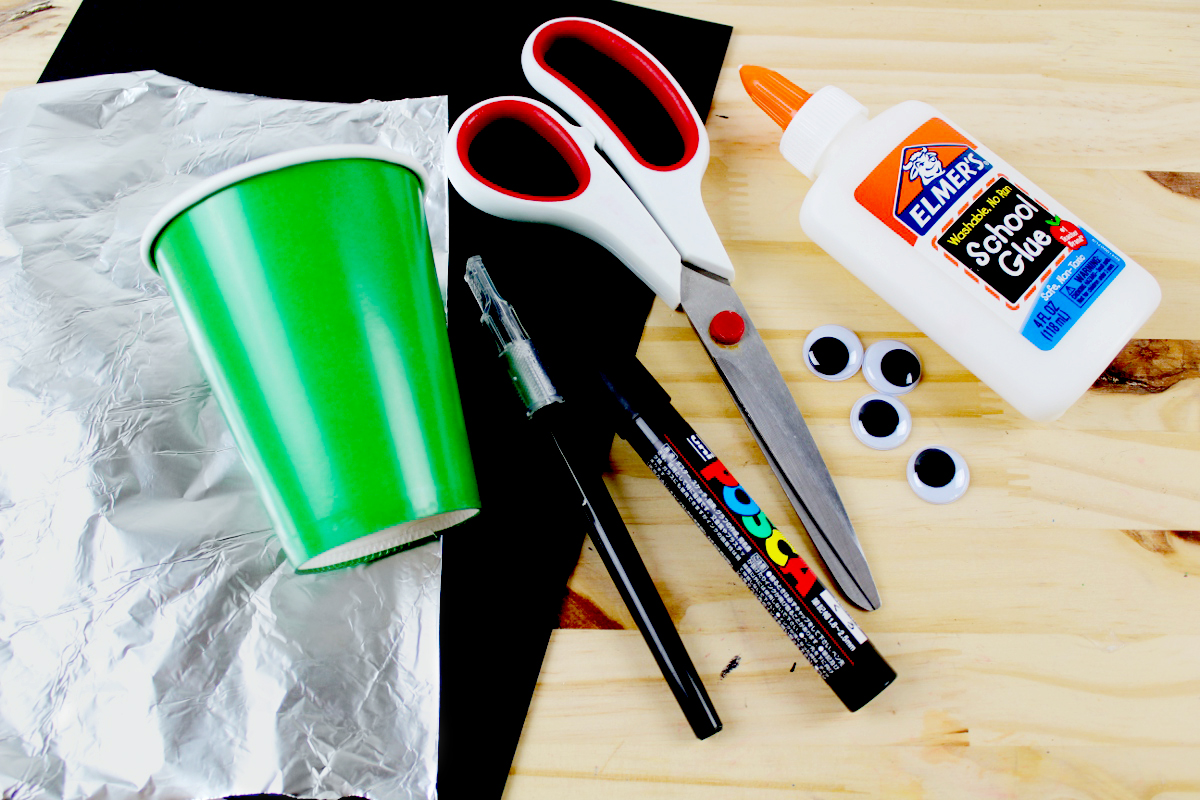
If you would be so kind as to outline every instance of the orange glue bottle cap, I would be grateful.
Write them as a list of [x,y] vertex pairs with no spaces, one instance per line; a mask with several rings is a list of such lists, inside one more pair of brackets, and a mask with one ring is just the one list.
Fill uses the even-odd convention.
[[745,65],[740,67],[739,73],[743,86],[753,101],[783,129],[787,128],[795,114],[812,95],[802,89],[774,70],[759,66]]
[[744,87],[753,101],[784,129],[780,142],[780,152],[789,162],[810,179],[814,179],[821,169],[824,156],[841,136],[867,121],[867,108],[843,91],[829,85],[811,94],[800,88],[777,72],[763,67],[746,65],[740,68],[739,73]]

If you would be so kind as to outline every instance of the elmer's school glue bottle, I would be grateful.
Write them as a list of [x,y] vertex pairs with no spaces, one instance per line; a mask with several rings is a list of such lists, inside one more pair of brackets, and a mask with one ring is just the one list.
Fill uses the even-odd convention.
[[1158,306],[1162,293],[1155,279],[1011,166],[925,103],[907,100],[869,119],[867,109],[842,90],[829,86],[809,95],[773,70],[744,65],[740,77],[751,98],[785,129],[779,147],[786,160],[814,181],[801,206],[800,224],[808,236],[1023,415],[1042,422],[1056,419],[1087,390]]

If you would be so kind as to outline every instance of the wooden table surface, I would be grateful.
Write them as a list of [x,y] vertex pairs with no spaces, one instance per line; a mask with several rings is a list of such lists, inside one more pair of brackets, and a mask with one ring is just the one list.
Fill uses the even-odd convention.
[[[701,743],[693,738],[594,551],[585,547],[546,658],[505,794],[506,800],[610,798],[1200,798],[1200,222],[1200,4],[1159,2],[955,3],[712,2],[641,0],[640,4],[734,26],[708,127],[713,155],[704,186],[707,206],[738,270],[736,287],[780,365],[834,476],[881,590],[883,608],[853,615],[899,674],[897,682],[862,710],[849,713],[627,445],[616,442],[607,480],[725,723],[723,732]],[[928,100],[1146,267],[1160,281],[1165,299],[1106,387],[1093,389],[1056,423],[1026,421],[806,238],[796,218],[809,183],[778,155],[778,129],[747,99],[736,74],[743,62],[773,67],[810,90],[835,83],[877,112],[906,99]],[[677,406],[808,561],[820,563],[684,318],[658,304],[651,314],[639,355],[672,395]],[[856,442],[848,426],[849,407],[868,390],[861,376],[836,385],[813,378],[801,362],[806,332],[831,321],[858,331],[865,344],[888,337],[908,342],[924,359],[925,380],[905,401],[915,418],[912,438],[898,450],[877,453]],[[78,1],[30,2],[0,1],[0,91],[35,82]],[[971,467],[972,487],[957,503],[935,507],[915,497],[904,480],[904,462],[919,446],[937,442],[959,449]]]

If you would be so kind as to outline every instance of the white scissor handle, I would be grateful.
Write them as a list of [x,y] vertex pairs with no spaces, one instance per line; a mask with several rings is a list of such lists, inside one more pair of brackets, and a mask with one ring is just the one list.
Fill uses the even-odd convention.
[[[703,122],[676,80],[655,57],[626,35],[598,21],[577,17],[563,17],[541,24],[527,39],[522,52],[522,66],[527,79],[536,90],[593,133],[598,147],[606,154],[673,243],[684,261],[732,280],[734,269],[704,206],[701,185],[709,160],[709,143]],[[685,153],[675,164],[653,165],[643,158],[595,101],[547,62],[546,54],[559,39],[574,39],[598,51],[629,71],[651,91],[670,116],[683,139]]]
[[[678,252],[640,201],[595,149],[593,134],[570,123],[547,105],[526,98],[507,96],[484,101],[465,111],[454,123],[445,144],[445,159],[448,178],[460,195],[475,207],[497,217],[518,221],[546,223],[573,230],[603,245],[656,293],[673,310],[680,304],[682,266]],[[552,145],[568,164],[579,186],[570,194],[553,196],[528,195],[500,186],[481,174],[470,162],[470,145],[491,123],[506,118],[526,125]]]

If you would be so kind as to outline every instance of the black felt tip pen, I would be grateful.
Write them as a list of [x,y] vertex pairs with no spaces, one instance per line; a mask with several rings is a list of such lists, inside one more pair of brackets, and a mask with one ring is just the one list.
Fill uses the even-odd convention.
[[722,725],[698,674],[601,476],[587,469],[589,461],[579,452],[568,410],[510,304],[499,295],[479,256],[467,261],[466,279],[482,311],[481,321],[494,333],[511,378],[532,422],[547,433],[578,489],[590,536],[695,735],[702,740],[720,731]]
[[601,391],[609,400],[618,434],[628,442],[693,519],[848,709],[857,711],[896,679],[896,674],[833,595],[828,591],[741,485],[671,404],[669,395],[635,357],[607,366],[600,376]]

